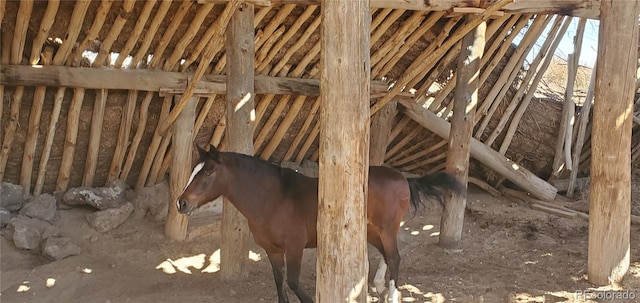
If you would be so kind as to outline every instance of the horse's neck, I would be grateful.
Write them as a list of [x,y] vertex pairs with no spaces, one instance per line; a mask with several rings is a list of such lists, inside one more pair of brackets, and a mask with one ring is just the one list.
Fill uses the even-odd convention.
[[270,183],[271,179],[264,175],[258,174],[254,171],[249,169],[250,165],[246,162],[253,160],[241,158],[236,158],[234,165],[236,166],[229,169],[227,189],[223,195],[246,217],[250,220],[255,219],[261,213],[261,209],[268,197],[259,197],[259,192],[264,193],[265,182]]

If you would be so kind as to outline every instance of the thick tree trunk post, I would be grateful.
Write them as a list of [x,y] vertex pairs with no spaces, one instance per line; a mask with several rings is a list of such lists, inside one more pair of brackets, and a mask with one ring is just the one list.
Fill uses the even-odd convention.
[[[478,99],[478,94],[480,70],[480,62],[484,53],[485,41],[486,22],[482,22],[464,37],[458,62],[457,81],[454,93],[454,113],[452,118],[446,166],[446,170],[454,175],[466,186],[468,179],[468,175],[470,151],[470,142],[473,131],[474,120]],[[439,246],[446,248],[457,248],[462,235],[464,215],[466,204],[466,191],[463,195],[452,194],[445,205],[441,220]]]
[[[195,122],[196,112],[197,98],[191,98],[174,123],[172,141],[173,156],[171,160],[169,187],[170,192],[167,219],[165,225],[165,234],[169,239],[174,240],[181,241],[185,239],[187,234],[188,220],[187,216],[179,213],[176,204],[177,199],[184,189],[191,173],[192,157],[193,126]],[[176,96],[175,100],[179,99]]]
[[330,302],[366,302],[368,267],[366,231],[366,199],[368,187],[368,176],[370,128],[370,34],[371,18],[368,0],[354,0],[346,1],[324,0],[321,5],[322,26],[320,39],[322,48],[321,59],[320,96],[321,100],[320,123],[319,190],[318,231],[316,299],[317,303]]
[[599,285],[605,285],[620,282],[628,271],[630,260],[630,244],[631,168],[630,157],[633,103],[637,64],[638,18],[640,2],[634,1],[602,0],[597,67],[593,112],[591,176],[589,217],[588,274],[590,282]]
[[371,130],[369,156],[369,161],[370,165],[383,165],[389,141],[389,136],[393,126],[393,121],[397,111],[397,102],[393,101],[386,105],[378,112],[371,117]]
[[[254,16],[254,5],[243,2],[234,13],[227,28],[226,48],[227,60],[227,77],[226,136],[229,144],[227,150],[252,155],[254,151],[253,142],[253,134],[255,119],[254,88],[254,28],[253,24]],[[248,257],[250,234],[246,218],[225,198],[223,206],[221,256],[221,279],[230,280],[247,276],[246,266]]]

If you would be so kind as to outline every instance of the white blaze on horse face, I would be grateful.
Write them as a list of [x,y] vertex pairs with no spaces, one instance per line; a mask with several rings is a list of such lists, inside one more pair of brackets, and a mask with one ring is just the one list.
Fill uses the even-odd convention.
[[195,166],[191,175],[188,181],[183,190],[184,193],[184,191],[191,183],[195,177],[203,168],[205,164],[204,162],[201,162]]
[[387,268],[387,265],[383,257],[381,257],[378,269],[377,270],[373,281],[376,288],[376,292],[381,296],[385,289],[385,276]]
[[387,301],[389,303],[399,303],[400,299],[399,297],[399,293],[396,288],[395,286],[395,282],[394,280],[390,280],[389,283],[389,289]]

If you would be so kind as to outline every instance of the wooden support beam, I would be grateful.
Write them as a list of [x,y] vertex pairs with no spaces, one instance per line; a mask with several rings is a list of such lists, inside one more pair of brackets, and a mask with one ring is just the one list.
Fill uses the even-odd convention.
[[370,121],[369,104],[370,100],[370,34],[371,20],[369,0],[336,1],[323,0],[321,14],[323,20],[320,40],[321,48],[321,109],[319,118],[321,131],[319,159],[319,189],[318,230],[316,302],[367,302],[368,268],[366,226],[366,204],[368,181]]
[[576,187],[576,182],[578,181],[577,176],[580,170],[580,159],[582,155],[582,151],[587,135],[587,127],[590,122],[590,114],[594,98],[595,80],[596,70],[595,65],[591,72],[590,81],[578,122],[578,129],[573,155],[573,162],[574,166],[570,173],[566,191],[568,196],[572,196]]
[[397,113],[397,102],[390,102],[377,113],[372,116],[371,119],[369,158],[370,165],[383,165],[389,141],[389,137],[393,126],[393,120]]
[[41,192],[44,185],[46,169],[47,165],[54,139],[57,124],[61,110],[62,104],[64,98],[65,88],[63,87],[58,88],[54,98],[54,102],[50,117],[46,135],[38,168],[38,173],[35,185],[33,192],[34,195],[39,195]]
[[[187,85],[192,79],[192,74],[145,69],[136,70],[130,69],[100,68],[83,68],[60,66],[1,65],[0,70],[0,84],[11,86],[29,86],[70,87],[90,89],[105,89],[151,91],[160,92],[166,95],[175,95],[184,93]],[[314,96],[319,96],[319,79],[306,79],[260,75],[255,75],[255,94],[284,94]],[[203,75],[192,95],[199,96],[208,96],[212,94],[226,94],[226,75]],[[371,94],[383,93],[387,91],[388,86],[384,81],[371,81]]]
[[[505,177],[518,186],[527,191],[539,199],[546,201],[550,201],[554,199],[557,192],[556,188],[529,171],[525,168],[520,166],[491,148],[474,138],[470,141],[470,155],[499,174]],[[424,127],[443,138],[449,138],[450,126],[448,122],[442,119],[432,112],[409,100],[399,100],[405,109],[404,113]]]
[[606,285],[621,282],[628,270],[630,262],[630,244],[631,170],[630,159],[633,105],[637,65],[638,13],[640,9],[640,1],[602,0],[597,67],[593,112],[590,196],[589,216],[588,273],[589,281],[597,285]]
[[[227,60],[227,75],[228,91],[226,95],[226,137],[229,143],[227,150],[250,155],[254,154],[253,138],[255,115],[254,71],[255,67],[254,30],[253,22],[254,16],[254,5],[243,3],[233,10],[227,30],[226,40]],[[250,234],[246,218],[225,198],[223,205],[221,253],[221,279],[229,280],[248,276],[247,265]]]
[[[116,146],[113,155],[112,160],[107,177],[107,183],[110,183],[118,179],[122,170],[122,166],[126,152],[126,150],[130,142],[129,138],[133,122],[133,118],[137,102],[138,94],[138,90],[131,90],[128,92],[127,103],[123,108]],[[186,165],[190,167],[190,163]],[[197,97],[195,102],[197,103]]]
[[[526,13],[543,14],[559,14],[597,19],[600,13],[599,9],[600,1],[596,0],[518,0],[504,7],[501,11],[508,14],[522,14]],[[445,0],[370,0],[370,6],[374,8],[383,8],[411,10],[441,11],[456,10],[468,11],[474,13],[478,11],[473,9],[486,9],[492,1]],[[286,4],[307,5],[319,5],[323,0],[246,0],[244,1],[266,5],[269,1],[271,6]],[[204,2],[225,3],[231,0],[197,0]]]
[[[12,39],[6,49],[3,46],[3,51],[10,50],[9,61],[12,64],[20,64],[23,58],[26,37],[32,10],[34,5],[34,1],[30,0],[28,1],[21,1],[18,9],[16,21]],[[4,179],[3,178],[9,154],[13,143],[18,125],[19,116],[24,90],[24,86],[18,86],[14,92],[11,100],[9,121],[3,127],[4,134],[2,144],[0,151],[0,180]],[[3,43],[8,42],[10,36],[5,33],[3,36]],[[7,41],[5,41],[5,34]]]
[[[36,150],[37,141],[40,131],[41,117],[46,91],[46,87],[36,87],[33,99],[31,110],[29,117],[29,126],[23,152],[23,158],[20,177],[20,183],[23,189],[23,195],[26,196],[31,193],[31,186],[33,167]],[[46,47],[44,51],[40,53],[41,45],[33,46],[37,48],[38,54],[37,53],[38,60],[41,56],[44,64],[50,64],[53,57],[53,49],[50,47]],[[49,22],[43,21],[42,26],[47,26]],[[32,58],[36,57],[36,54],[32,54]],[[44,31],[48,33],[48,29]]]
[[[137,190],[145,186],[148,182],[150,173],[154,159],[157,153],[161,143],[162,138],[158,133],[154,133],[151,143],[147,146],[147,152],[141,168],[140,168],[138,177],[136,182],[135,189]],[[165,97],[162,106],[159,117],[159,123],[168,116],[172,101],[172,97]]]
[[121,180],[126,180],[133,165],[138,148],[143,136],[146,129],[146,124],[148,116],[148,109],[154,94],[148,91],[139,109],[139,116],[137,129],[130,146],[129,149],[121,176]]
[[[470,147],[474,123],[475,112],[478,102],[478,90],[480,85],[479,81],[481,62],[486,41],[485,37],[486,27],[486,22],[482,22],[462,39],[462,48],[458,58],[457,68],[457,76],[458,80],[454,92],[454,110],[451,122],[451,130],[449,136],[449,146],[446,164],[446,171],[456,176],[466,188],[468,182]],[[467,197],[466,192],[460,195],[454,193],[447,197],[441,220],[439,246],[446,248],[457,248],[461,238]]]
[[64,144],[62,157],[55,188],[56,191],[67,191],[73,167],[73,161],[75,157],[77,137],[79,128],[80,114],[85,93],[85,90],[81,88],[75,88],[74,91],[73,98],[69,106]]
[[177,119],[173,126],[173,132],[171,148],[173,153],[170,166],[169,194],[167,219],[165,223],[165,234],[169,239],[180,241],[186,239],[188,223],[188,217],[178,212],[176,201],[184,189],[189,179],[191,171],[192,144],[194,135],[193,130],[196,114],[197,98],[191,98]]
[[102,132],[104,116],[107,100],[107,90],[101,90],[96,92],[96,95],[93,107],[93,116],[91,121],[91,125],[87,152],[84,173],[82,182],[82,186],[87,187],[91,187],[95,185],[93,183],[98,161],[98,157],[100,149],[101,136]]

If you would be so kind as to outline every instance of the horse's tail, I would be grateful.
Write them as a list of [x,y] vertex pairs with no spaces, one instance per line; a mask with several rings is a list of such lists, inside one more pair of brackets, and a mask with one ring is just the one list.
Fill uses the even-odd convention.
[[432,198],[439,202],[442,205],[444,205],[444,196],[446,191],[448,191],[460,195],[464,193],[466,187],[454,176],[445,172],[437,172],[439,173],[429,174],[424,176],[412,178],[407,178],[410,190],[410,202],[414,209],[414,216],[419,206],[424,206],[424,204],[421,200],[419,193],[423,193],[427,197]]

